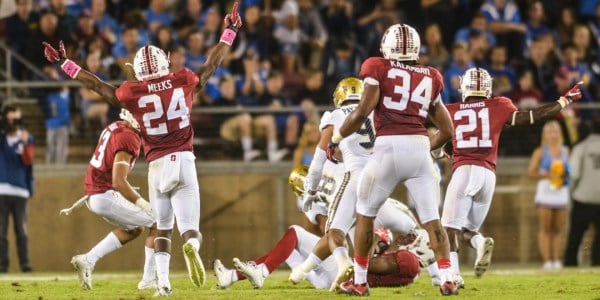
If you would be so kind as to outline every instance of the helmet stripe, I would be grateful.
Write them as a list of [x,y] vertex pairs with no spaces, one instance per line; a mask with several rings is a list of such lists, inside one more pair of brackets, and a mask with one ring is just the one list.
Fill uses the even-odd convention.
[[154,70],[152,70],[149,47],[147,44],[144,48],[145,58],[146,69],[148,73],[149,74],[155,73],[154,72]]
[[403,23],[400,27],[402,32],[402,51],[403,55],[406,55],[407,51],[408,35],[408,30],[404,24]]
[[481,72],[480,71],[478,67],[476,69],[476,77],[477,75],[476,82],[476,90],[479,91],[480,91]]

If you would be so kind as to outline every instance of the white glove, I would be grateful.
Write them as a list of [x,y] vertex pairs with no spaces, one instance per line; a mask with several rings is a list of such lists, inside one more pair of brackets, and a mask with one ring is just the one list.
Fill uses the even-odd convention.
[[311,210],[313,203],[320,201],[320,200],[315,191],[311,191],[314,193],[311,194],[311,193],[312,192],[307,190],[304,192],[303,199],[303,208],[304,212],[307,212]]
[[144,199],[140,197],[136,200],[135,205],[139,207],[146,212],[149,216],[154,217],[153,213],[152,208],[149,202]]

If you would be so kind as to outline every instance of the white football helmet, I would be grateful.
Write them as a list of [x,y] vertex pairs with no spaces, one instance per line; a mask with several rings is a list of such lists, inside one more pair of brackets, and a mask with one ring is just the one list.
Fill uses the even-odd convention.
[[421,267],[425,268],[435,262],[435,255],[433,251],[430,247],[430,242],[428,234],[426,230],[422,229],[415,229],[416,238],[411,244],[399,246],[399,249],[409,251],[415,255],[418,259]]
[[169,74],[169,69],[170,63],[168,55],[161,49],[155,46],[148,45],[139,49],[136,54],[133,61],[133,70],[138,81],[145,81],[155,79]]
[[132,125],[135,129],[139,131],[140,130],[140,126],[136,119],[133,116],[129,111],[125,109],[121,109],[120,115],[119,116],[122,120],[126,121]]
[[393,60],[406,61],[418,60],[421,44],[419,35],[415,29],[408,25],[404,24],[396,24],[389,27],[385,32],[382,37],[380,49],[384,58]]
[[488,72],[484,69],[477,67],[475,68],[471,68],[465,71],[464,75],[460,79],[460,86],[459,90],[462,97],[462,101],[465,101],[466,98],[470,96],[485,97],[487,98],[491,96],[492,92],[492,78]]

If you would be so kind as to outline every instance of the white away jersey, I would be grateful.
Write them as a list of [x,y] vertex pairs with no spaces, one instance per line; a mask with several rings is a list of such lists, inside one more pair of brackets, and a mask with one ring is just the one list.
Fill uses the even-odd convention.
[[[366,163],[369,156],[371,155],[375,140],[375,133],[373,125],[373,117],[371,113],[359,130],[343,139],[339,146],[339,148],[343,156],[345,171],[354,171],[361,170]],[[353,104],[349,105],[343,106],[333,111],[330,116],[330,121],[334,128],[334,132],[340,128],[344,122],[347,116],[355,110],[358,104]]]

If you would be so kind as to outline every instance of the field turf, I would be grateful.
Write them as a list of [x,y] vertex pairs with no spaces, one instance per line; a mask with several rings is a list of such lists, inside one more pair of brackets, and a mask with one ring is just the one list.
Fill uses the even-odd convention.
[[[567,269],[551,272],[546,272],[539,269],[500,268],[490,271],[481,278],[475,278],[470,270],[465,268],[463,276],[466,282],[465,289],[460,290],[459,297],[466,299],[516,299],[520,300],[529,299],[600,299],[600,268],[591,268]],[[64,273],[4,274],[0,275],[0,299],[138,299],[151,299],[154,291],[137,291],[136,287],[140,274],[131,272],[121,273],[108,273],[99,271],[94,274],[93,290],[82,290],[74,273]],[[306,282],[295,286],[286,281],[289,271],[277,271],[268,278],[263,288],[256,290],[246,281],[238,282],[225,291],[216,289],[216,279],[208,269],[210,275],[205,286],[199,289],[194,287],[184,274],[180,272],[172,274],[171,282],[173,287],[172,299],[311,299],[348,299],[346,295],[339,295],[323,290],[315,290]],[[430,285],[430,277],[423,271],[419,280],[411,286],[402,288],[371,288],[371,299],[440,299],[439,290]]]

